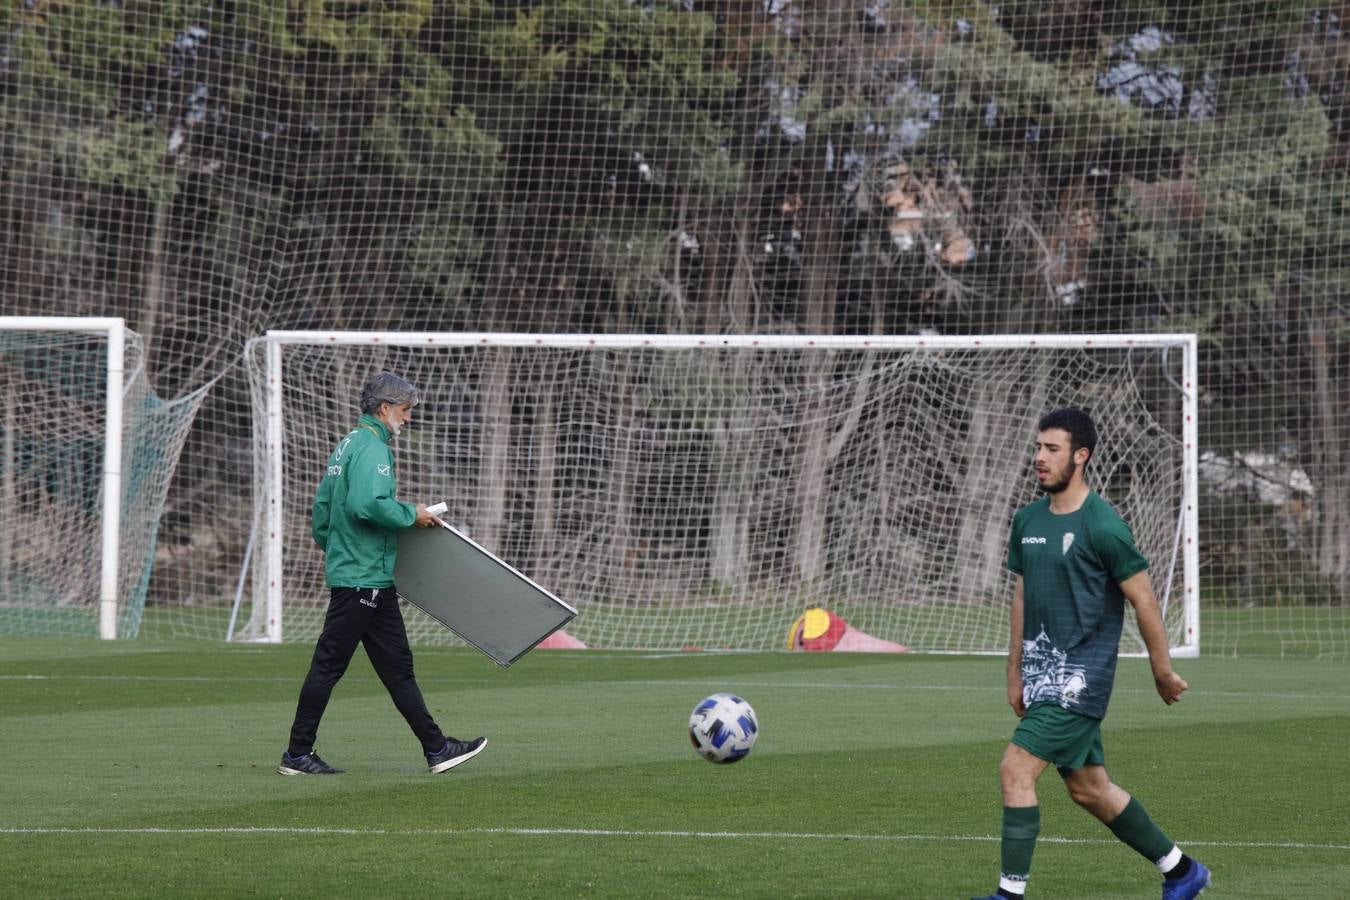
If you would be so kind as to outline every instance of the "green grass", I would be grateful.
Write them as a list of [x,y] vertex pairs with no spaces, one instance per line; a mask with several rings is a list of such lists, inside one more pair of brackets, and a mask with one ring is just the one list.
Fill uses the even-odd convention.
[[[816,654],[663,654],[537,651],[506,671],[471,650],[423,649],[417,655],[419,679],[440,724],[457,737],[490,736],[486,753],[443,777],[427,775],[416,744],[361,655],[336,691],[319,737],[322,755],[348,772],[328,779],[275,776],[310,647],[0,638],[0,741],[8,768],[0,794],[0,895],[19,897],[690,897],[962,897],[991,890],[997,875],[1000,808],[995,767],[1014,720],[1004,705],[1000,659]],[[1287,898],[1333,896],[1350,884],[1350,663],[1309,660],[1204,658],[1178,663],[1193,688],[1181,705],[1166,708],[1153,693],[1145,662],[1124,659],[1106,731],[1108,762],[1117,781],[1136,794],[1171,835],[1215,870],[1211,897]],[[1032,888],[1036,898],[1157,897],[1157,872],[1069,801],[1052,772],[1042,780],[1042,840],[1036,851]],[[684,732],[688,711],[705,693],[737,690],[756,706],[764,732],[752,756],[735,766],[714,766],[693,755]]]
[[[1204,655],[1350,661],[1350,607],[1300,605],[1251,608],[1205,605],[1201,613],[1201,644]],[[606,647],[615,633],[624,634],[625,646],[678,648],[691,644],[708,649],[721,649],[715,635],[761,633],[759,647],[776,650],[783,645],[794,614],[767,607],[758,609],[701,607],[695,608],[588,611],[568,630],[593,646]],[[855,608],[842,601],[829,606],[861,630],[921,647],[947,649],[977,645],[998,648],[1006,644],[1006,609],[980,609],[962,628],[966,633],[957,640],[953,634],[951,609],[910,605],[892,608]],[[192,637],[215,641],[224,640],[230,617],[229,601],[185,607],[150,606],[140,615],[140,639],[169,640]],[[98,620],[96,607],[21,608],[0,606],[0,634],[51,637],[97,637]],[[324,606],[288,610],[288,640],[300,641],[317,635]],[[437,622],[407,606],[404,611],[415,642],[429,634],[442,645],[449,635]],[[239,621],[235,626],[242,631],[247,622]]]

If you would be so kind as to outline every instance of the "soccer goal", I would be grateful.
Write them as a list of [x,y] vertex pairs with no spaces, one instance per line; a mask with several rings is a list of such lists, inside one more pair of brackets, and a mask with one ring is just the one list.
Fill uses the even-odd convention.
[[143,613],[159,518],[178,455],[204,391],[170,404],[159,401],[146,381],[141,339],[118,318],[44,317],[0,317],[0,505],[6,521],[0,532],[0,634],[93,635],[108,638],[135,636]]
[[[1089,481],[1126,516],[1149,560],[1174,652],[1198,653],[1196,466],[1196,341],[1193,335],[911,337],[685,336],[276,332],[250,342],[247,352],[255,414],[255,486],[260,536],[252,567],[252,608],[237,636],[265,640],[314,638],[326,604],[321,555],[309,537],[309,505],[332,446],[354,425],[362,381],[381,368],[395,370],[419,386],[423,401],[395,447],[403,498],[447,502],[453,524],[582,611],[568,631],[592,647],[632,649],[759,649],[784,647],[791,624],[806,608],[825,607],[871,635],[929,652],[1005,652],[1012,581],[1003,564],[1011,515],[1038,494],[1029,470],[1037,419],[1051,408],[1074,405],[1092,412],[1101,434]],[[420,642],[451,639],[414,612],[409,632]],[[1131,623],[1122,650],[1144,649]]]

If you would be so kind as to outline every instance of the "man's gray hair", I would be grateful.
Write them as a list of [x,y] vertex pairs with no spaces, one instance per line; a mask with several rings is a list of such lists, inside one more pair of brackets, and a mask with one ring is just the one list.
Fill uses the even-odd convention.
[[361,400],[361,412],[368,414],[374,414],[378,411],[380,404],[385,402],[397,405],[404,403],[414,406],[418,403],[417,389],[409,382],[390,371],[383,371],[369,378],[362,389]]

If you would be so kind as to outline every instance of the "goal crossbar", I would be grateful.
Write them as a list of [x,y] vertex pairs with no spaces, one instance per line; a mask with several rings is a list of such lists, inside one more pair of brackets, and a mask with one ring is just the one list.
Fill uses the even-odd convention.
[[1134,348],[1190,347],[1192,352],[1197,343],[1195,334],[1051,334],[953,336],[873,335],[717,335],[559,334],[476,332],[406,332],[269,330],[263,340],[278,344],[456,347],[475,346],[627,349],[649,347],[659,349],[724,348],[794,349],[933,349]]

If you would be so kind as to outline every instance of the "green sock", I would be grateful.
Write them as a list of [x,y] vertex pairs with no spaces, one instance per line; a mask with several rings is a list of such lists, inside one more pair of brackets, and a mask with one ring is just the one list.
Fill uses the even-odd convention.
[[1010,887],[1009,882],[1020,885],[1024,889],[1030,870],[1034,847],[1040,828],[1039,805],[1027,807],[1003,807],[1001,853],[1001,886]]
[[1142,805],[1132,797],[1123,811],[1108,826],[1116,837],[1155,864],[1171,853],[1174,843],[1151,818]]

